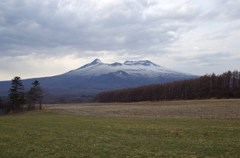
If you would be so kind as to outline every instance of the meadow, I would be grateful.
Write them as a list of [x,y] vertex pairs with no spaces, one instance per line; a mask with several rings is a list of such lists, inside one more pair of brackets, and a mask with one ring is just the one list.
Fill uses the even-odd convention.
[[240,100],[207,100],[199,101],[194,101],[149,102],[135,103],[125,103],[100,104],[96,103],[80,104],[45,105],[44,110],[35,112],[29,112],[4,116],[0,116],[0,157],[16,158],[29,157],[64,157],[141,157],[239,157],[240,153]]

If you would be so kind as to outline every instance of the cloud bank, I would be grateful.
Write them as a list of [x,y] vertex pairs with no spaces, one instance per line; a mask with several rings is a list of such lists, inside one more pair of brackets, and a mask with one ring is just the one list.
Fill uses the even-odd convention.
[[[219,0],[205,1],[201,2],[196,0],[179,0],[173,1],[167,0],[163,1],[153,0],[49,0],[42,1],[34,0],[9,0],[0,2],[0,69],[1,79],[10,79],[9,76],[20,75],[27,77],[54,75],[75,68],[95,58],[100,58],[105,62],[122,61],[128,59],[150,59],[157,63],[174,69],[198,74],[224,71],[228,69],[239,68],[240,64],[238,64],[240,57],[238,41],[240,37],[240,0]],[[17,63],[22,66],[20,68]]]

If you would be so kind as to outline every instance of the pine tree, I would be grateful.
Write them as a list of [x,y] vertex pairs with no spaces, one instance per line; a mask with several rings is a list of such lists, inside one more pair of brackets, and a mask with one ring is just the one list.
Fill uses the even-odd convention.
[[24,87],[21,81],[20,77],[16,76],[16,77],[13,78],[15,79],[12,79],[11,87],[9,93],[9,98],[11,103],[11,107],[10,109],[14,111],[18,111],[22,109],[25,103],[24,92]]
[[30,108],[28,109],[32,109],[36,108],[36,104],[38,103],[39,107],[39,109],[42,109],[42,104],[43,92],[41,87],[39,81],[35,80],[32,84],[32,86],[28,93],[28,98],[30,105],[29,103]]

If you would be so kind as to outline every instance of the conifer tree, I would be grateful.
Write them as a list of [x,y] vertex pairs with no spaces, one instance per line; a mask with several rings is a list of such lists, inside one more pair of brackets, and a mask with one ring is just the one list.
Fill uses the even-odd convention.
[[11,87],[9,92],[9,96],[8,94],[11,103],[11,107],[10,109],[14,111],[18,111],[22,109],[25,103],[24,92],[24,87],[21,81],[21,78],[17,76],[12,79]]
[[39,107],[39,109],[42,109],[42,104],[43,92],[41,87],[39,81],[35,80],[32,84],[32,86],[28,93],[28,98],[30,105],[29,104],[30,108],[31,109],[36,108],[36,104],[38,103]]

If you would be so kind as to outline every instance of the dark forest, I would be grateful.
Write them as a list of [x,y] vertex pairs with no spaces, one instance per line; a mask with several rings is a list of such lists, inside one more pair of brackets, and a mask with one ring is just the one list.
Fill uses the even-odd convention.
[[130,102],[151,101],[174,100],[181,100],[204,99],[212,99],[235,98],[240,98],[240,72],[236,71],[229,71],[220,75],[210,74],[194,79],[178,81],[162,84],[158,84],[126,89],[104,92],[101,93],[96,96],[96,102]]

